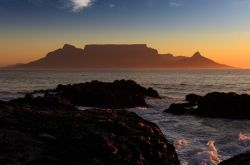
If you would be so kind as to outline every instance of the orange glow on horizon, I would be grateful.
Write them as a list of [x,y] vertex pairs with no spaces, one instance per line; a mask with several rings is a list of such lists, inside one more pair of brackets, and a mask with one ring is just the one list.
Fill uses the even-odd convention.
[[215,61],[219,63],[242,68],[250,68],[250,50],[249,43],[250,33],[238,33],[228,34],[229,33],[218,35],[216,40],[214,40],[215,34],[211,35],[209,34],[201,36],[200,34],[196,36],[180,34],[176,36],[172,36],[168,34],[162,39],[152,37],[151,40],[144,38],[131,39],[130,37],[126,38],[122,38],[118,43],[115,37],[111,39],[107,43],[104,36],[102,40],[95,37],[85,43],[80,39],[71,38],[69,37],[53,39],[49,38],[45,39],[29,39],[25,40],[21,39],[10,39],[3,41],[0,40],[0,66],[4,66],[12,64],[21,63],[25,63],[36,60],[45,56],[47,53],[62,47],[66,43],[74,45],[77,47],[82,48],[87,44],[107,44],[112,43],[114,44],[119,43],[127,43],[131,44],[138,43],[147,43],[149,47],[155,48],[162,54],[171,53],[177,56],[177,55],[192,56],[196,51],[200,51],[202,55]]

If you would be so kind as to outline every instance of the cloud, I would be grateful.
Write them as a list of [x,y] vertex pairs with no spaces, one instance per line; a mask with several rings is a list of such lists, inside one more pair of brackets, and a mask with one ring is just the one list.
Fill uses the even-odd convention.
[[62,9],[70,9],[74,12],[78,12],[86,8],[91,6],[95,0],[26,0],[31,4],[40,7],[56,7]]
[[114,4],[109,4],[109,7],[112,8],[116,7],[116,5]]
[[94,1],[95,0],[70,0],[70,1],[72,8],[73,12],[78,12],[83,9],[91,6]]
[[179,2],[173,2],[175,1],[169,3],[170,7],[175,7],[176,8],[181,6],[183,4]]

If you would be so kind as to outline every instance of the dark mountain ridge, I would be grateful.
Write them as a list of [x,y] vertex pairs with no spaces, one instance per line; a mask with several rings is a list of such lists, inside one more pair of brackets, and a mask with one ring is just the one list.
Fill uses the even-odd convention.
[[179,60],[172,64],[172,66],[179,68],[228,68],[229,66],[222,64],[220,64],[216,62],[201,55],[201,53],[197,51],[192,57],[185,57]]
[[35,61],[25,64],[17,66],[23,68],[58,68],[56,67],[63,68],[67,68],[72,66],[73,65],[77,67],[80,67],[81,65],[81,61],[83,61],[83,49],[77,48],[71,45],[66,44],[63,46],[64,47],[51,52],[50,52],[44,57]]
[[179,56],[175,56],[171,54],[159,54],[157,50],[149,47],[145,44],[136,44],[128,45],[124,44],[118,45],[113,44],[99,45],[86,45],[84,49],[78,48],[69,44],[65,44],[62,48],[56,50],[49,53],[44,57],[35,61],[25,64],[12,65],[8,68],[42,68],[54,68],[58,69],[63,68],[216,68],[232,68],[226,65],[220,64],[214,61],[202,56],[198,51],[191,57]]

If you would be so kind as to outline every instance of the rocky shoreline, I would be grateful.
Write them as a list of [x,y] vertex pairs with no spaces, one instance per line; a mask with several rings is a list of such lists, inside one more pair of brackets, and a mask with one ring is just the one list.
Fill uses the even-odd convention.
[[226,93],[212,92],[214,93],[209,93],[204,96],[194,95],[196,94],[190,94],[186,96],[186,102],[182,103],[176,103],[172,104],[169,108],[164,111],[167,113],[171,113],[177,115],[195,115],[203,117],[221,118],[240,119],[250,119],[250,95],[244,94],[238,95],[240,94],[232,93]]
[[[166,139],[157,125],[143,119],[136,114],[125,110],[117,110],[91,109],[82,111],[77,109],[75,105],[85,105],[84,98],[88,95],[92,98],[87,101],[94,99],[107,99],[103,102],[99,102],[95,105],[91,104],[86,104],[89,105],[104,107],[123,107],[146,106],[144,98],[145,96],[159,97],[158,93],[152,89],[148,89],[144,88],[132,81],[127,81],[123,80],[112,83],[104,83],[95,81],[90,83],[70,85],[65,86],[59,85],[57,89],[44,91],[44,96],[34,97],[33,94],[28,94],[23,98],[0,103],[0,165],[40,165],[99,164],[155,164],[180,165],[177,154],[173,145]],[[75,102],[78,96],[81,98],[79,102]],[[90,92],[96,92],[93,96]],[[118,90],[112,92],[114,88]],[[99,93],[99,98],[95,98]]]
[[[107,83],[96,81],[85,83],[69,85],[58,85],[57,89],[36,91],[26,94],[26,97],[8,101],[0,101],[0,165],[65,165],[72,164],[76,165],[85,164],[136,164],[140,165],[147,164],[155,164],[176,165],[180,164],[174,145],[169,142],[164,136],[159,127],[155,124],[145,120],[134,113],[121,109],[142,106],[148,107],[144,97],[160,98],[159,94],[153,88],[145,88],[133,81],[129,80],[122,80],[111,83]],[[248,117],[248,100],[250,96],[246,95],[239,95],[232,93],[227,94],[223,93],[212,93],[205,96],[200,96],[192,94],[186,97],[187,103],[173,104],[166,112],[180,115],[184,114],[208,117],[231,117],[236,114],[238,118]],[[248,165],[250,156],[246,153],[222,162],[221,165],[228,165],[237,164]],[[87,110],[79,110],[76,106],[83,106],[94,107]],[[241,107],[243,111],[231,111],[236,107]],[[225,116],[226,109],[223,108],[229,108],[229,112]]]
[[[187,95],[184,103],[176,103],[172,104],[169,108],[164,111],[166,113],[170,113],[176,115],[193,115],[202,117],[219,118],[238,119],[242,120],[246,119],[250,119],[250,95],[244,94],[228,93],[212,92],[214,93],[209,93],[204,96],[200,96],[195,94],[191,94]],[[220,165],[250,165],[250,152],[242,154],[233,157],[218,164]]]
[[165,139],[159,128],[154,124],[144,120],[134,113],[123,110],[94,110],[96,109],[82,111],[76,110],[55,110],[51,111],[26,109],[12,109],[12,107],[7,108],[1,106],[0,117],[1,124],[0,129],[0,164],[5,165],[13,164],[46,165],[90,164],[161,164],[178,165],[179,161],[173,145]]
[[94,81],[85,83],[64,85],[58,85],[55,89],[49,90],[34,91],[30,95],[38,93],[42,93],[46,96],[63,98],[63,99],[67,100],[73,104],[79,106],[93,107],[112,108],[131,108],[141,106],[145,107],[148,106],[145,100],[145,97],[149,97],[158,98],[160,97],[157,91],[151,88],[145,88],[135,82],[131,80],[117,80],[111,83],[107,82]]

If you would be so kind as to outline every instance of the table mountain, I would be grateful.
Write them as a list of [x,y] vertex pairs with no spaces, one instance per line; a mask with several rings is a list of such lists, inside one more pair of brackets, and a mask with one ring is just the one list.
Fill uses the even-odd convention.
[[10,68],[230,68],[229,66],[218,63],[203,56],[197,51],[192,57],[179,56],[175,56],[171,54],[159,54],[157,50],[150,48],[145,44],[141,44],[125,45],[126,44],[116,45],[112,44],[106,45],[86,45],[84,49],[78,48],[68,44],[66,44],[61,48],[56,50],[49,53],[44,57],[35,61],[25,64],[12,65]]

